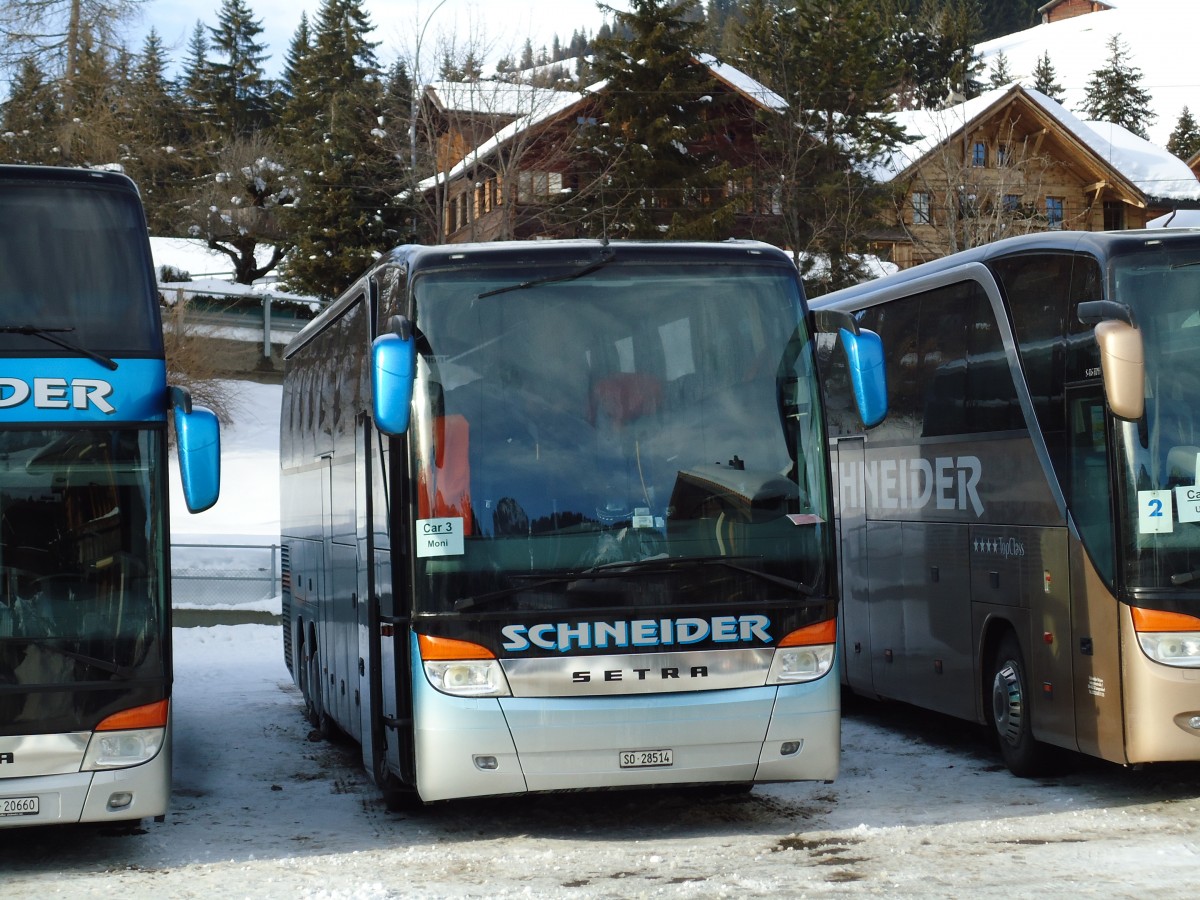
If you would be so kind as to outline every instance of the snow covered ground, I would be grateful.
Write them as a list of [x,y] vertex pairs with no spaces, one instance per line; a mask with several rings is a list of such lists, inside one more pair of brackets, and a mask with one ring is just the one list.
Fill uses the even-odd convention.
[[[0,898],[313,898],[567,898],[1016,897],[1191,898],[1200,857],[1200,765],[1164,766],[1135,771],[1083,759],[1054,779],[1022,780],[1008,775],[979,728],[901,706],[852,701],[845,712],[841,774],[833,784],[772,785],[733,795],[701,790],[578,794],[466,801],[389,813],[362,770],[355,747],[319,739],[303,719],[301,699],[285,667],[278,625],[175,628],[174,794],[168,817],[122,833],[82,826],[0,831]],[[224,433],[225,465],[221,502],[209,512],[190,519],[174,496],[176,540],[245,534],[258,540],[278,532],[276,467],[278,387],[241,384],[238,422]]]
[[577,794],[461,802],[388,813],[359,767],[355,749],[310,737],[298,695],[283,664],[277,627],[241,625],[176,630],[175,793],[167,819],[123,834],[78,827],[0,832],[0,898],[213,898],[449,898],[1004,897],[1192,897],[1200,849],[1200,766],[1169,766],[1134,772],[1086,760],[1061,777],[1025,781],[1006,773],[976,728],[903,708],[856,702],[843,725],[843,772],[833,784],[774,785],[731,796],[699,791]]

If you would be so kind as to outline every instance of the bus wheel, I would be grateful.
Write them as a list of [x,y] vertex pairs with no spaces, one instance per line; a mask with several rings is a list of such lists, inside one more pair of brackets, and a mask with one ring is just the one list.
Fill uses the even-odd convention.
[[1031,777],[1041,774],[1048,765],[1048,748],[1035,740],[1032,733],[1029,684],[1019,645],[1014,635],[1008,632],[1001,641],[994,656],[992,686],[992,727],[997,738],[1004,761],[1011,772],[1019,777]]
[[324,732],[325,718],[321,696],[320,665],[319,656],[314,646],[306,644],[304,648],[304,664],[302,668],[303,678],[302,694],[305,702],[305,716],[314,727]]

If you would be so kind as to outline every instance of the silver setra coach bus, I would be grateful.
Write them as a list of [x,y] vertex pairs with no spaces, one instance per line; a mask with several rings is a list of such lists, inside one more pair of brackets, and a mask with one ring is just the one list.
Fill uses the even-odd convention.
[[821,395],[816,382],[814,332],[825,327],[840,332],[864,418],[880,418],[882,359],[876,338],[841,315],[810,316],[795,267],[784,253],[763,243],[620,243],[549,241],[399,248],[385,255],[288,345],[281,421],[284,654],[314,722],[360,742],[364,765],[389,800],[432,800],[596,788],[833,779],[839,766],[840,688],[835,670],[837,587]]

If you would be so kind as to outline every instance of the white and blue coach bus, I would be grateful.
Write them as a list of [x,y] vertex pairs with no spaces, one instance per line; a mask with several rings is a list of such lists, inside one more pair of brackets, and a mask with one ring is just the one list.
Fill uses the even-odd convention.
[[768,244],[545,242],[395,248],[327,308],[287,348],[281,426],[284,654],[314,721],[359,741],[365,766],[388,798],[436,801],[460,797],[601,788],[833,779],[839,767],[840,689],[835,664],[837,589],[827,449],[814,360],[816,331],[842,335],[865,419],[883,418],[882,356],[876,337],[836,314],[814,321],[791,259]]
[[0,827],[76,822],[102,822],[163,816],[168,806],[171,778],[170,729],[171,667],[166,413],[173,404],[184,491],[190,508],[197,512],[215,502],[219,485],[219,439],[216,419],[209,410],[192,409],[187,392],[167,387],[160,316],[146,224],[138,192],[129,179],[116,173],[0,165]]

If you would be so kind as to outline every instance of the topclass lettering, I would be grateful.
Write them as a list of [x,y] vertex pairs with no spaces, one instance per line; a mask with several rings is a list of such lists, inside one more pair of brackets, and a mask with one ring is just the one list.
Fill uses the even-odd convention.
[[862,508],[865,499],[872,508],[887,510],[921,510],[932,503],[937,510],[971,510],[977,518],[982,516],[984,508],[977,491],[983,468],[977,456],[898,459],[874,459],[865,463],[843,463],[839,465],[838,474],[841,503],[848,508]]
[[104,380],[79,378],[73,379],[41,377],[32,379],[32,383],[14,377],[1,377],[0,382],[0,409],[19,406],[32,399],[33,407],[41,409],[86,409],[91,406],[107,415],[116,411],[108,399],[114,391],[112,385]]
[[703,618],[654,619],[610,622],[544,623],[530,626],[509,624],[500,630],[507,640],[502,645],[504,650],[514,652],[537,648],[562,652],[575,648],[580,649],[646,647],[695,644],[709,639],[718,643],[772,642],[769,618],[760,614]]

